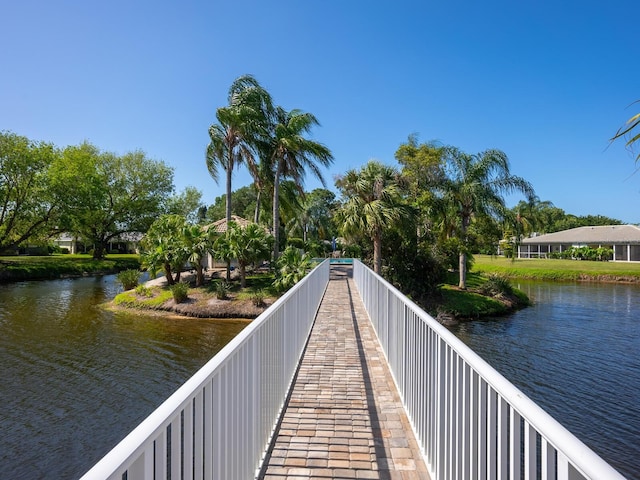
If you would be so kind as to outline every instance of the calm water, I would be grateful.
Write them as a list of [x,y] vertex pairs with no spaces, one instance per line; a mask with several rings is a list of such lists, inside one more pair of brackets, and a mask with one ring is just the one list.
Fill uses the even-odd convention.
[[456,335],[585,443],[629,479],[640,479],[640,287],[627,285],[558,284],[534,282],[520,282],[519,287],[535,300],[535,305],[505,318],[467,323],[451,328]]
[[112,298],[118,291],[113,276],[0,285],[0,471],[0,478],[23,479],[77,479],[217,352],[246,325],[245,321],[218,321],[198,319],[173,319],[107,312],[95,306]]

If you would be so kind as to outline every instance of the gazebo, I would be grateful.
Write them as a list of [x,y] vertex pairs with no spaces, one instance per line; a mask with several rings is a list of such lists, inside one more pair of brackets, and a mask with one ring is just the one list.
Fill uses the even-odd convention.
[[609,225],[605,226],[585,226],[548,234],[534,236],[523,240],[518,247],[518,258],[547,258],[552,252],[561,252],[573,247],[587,246],[593,248],[605,247],[613,250],[613,261],[629,261],[640,262],[640,227],[633,225]]

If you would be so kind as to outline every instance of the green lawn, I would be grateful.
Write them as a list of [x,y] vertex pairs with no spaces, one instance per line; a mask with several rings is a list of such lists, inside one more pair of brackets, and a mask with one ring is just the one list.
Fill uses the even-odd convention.
[[475,262],[471,271],[482,273],[496,273],[515,278],[527,278],[545,280],[567,281],[584,280],[619,281],[640,281],[640,263],[616,262],[604,262],[569,260],[541,259],[509,259],[502,257],[494,257],[486,255],[474,255]]
[[124,254],[111,254],[102,260],[95,260],[89,255],[84,254],[68,255],[54,255],[48,256],[6,256],[0,257],[0,281],[13,281],[58,278],[62,276],[72,276],[102,273],[111,273],[130,268],[136,269],[140,268],[140,260],[138,255]]

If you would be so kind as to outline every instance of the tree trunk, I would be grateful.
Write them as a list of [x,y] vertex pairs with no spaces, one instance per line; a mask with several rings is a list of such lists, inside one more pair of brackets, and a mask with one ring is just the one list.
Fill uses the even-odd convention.
[[376,231],[373,238],[374,252],[374,271],[380,275],[381,275],[382,257],[381,258],[382,252],[381,253],[382,245],[382,236],[380,231]]
[[259,223],[260,211],[261,197],[262,191],[258,189],[256,199],[256,205],[254,215],[254,223],[258,224]]
[[228,228],[228,222],[232,221],[231,220],[231,204],[232,182],[232,168],[230,165],[227,169],[226,174],[226,215],[227,226]]
[[203,269],[202,265],[198,262],[195,267],[196,269],[196,287],[202,286],[204,283],[204,278]]
[[164,266],[165,277],[166,277],[168,286],[169,285],[173,285],[175,283],[173,277],[170,265],[167,263],[165,263]]
[[462,217],[461,240],[461,250],[459,254],[459,288],[466,291],[466,278],[467,274],[466,269],[466,263],[467,229],[470,223],[471,216],[463,213]]
[[241,289],[244,289],[246,285],[246,266],[242,261],[239,265],[241,284]]
[[279,160],[278,162],[274,179],[274,186],[273,209],[273,227],[274,245],[274,249],[273,256],[274,262],[278,260],[279,254],[279,179],[281,174],[282,168],[282,162]]
[[466,290],[466,253],[462,252],[460,252],[459,257],[459,288],[465,290]]
[[104,255],[105,250],[104,246],[102,242],[96,242],[95,246],[94,247],[93,259],[95,259],[99,260],[105,258],[105,253]]
[[[229,228],[229,224],[231,220],[231,199],[232,177],[232,162],[230,157],[229,164],[227,169],[226,188],[226,227],[225,231],[228,232]],[[230,279],[230,259],[227,263],[226,277],[227,283]]]

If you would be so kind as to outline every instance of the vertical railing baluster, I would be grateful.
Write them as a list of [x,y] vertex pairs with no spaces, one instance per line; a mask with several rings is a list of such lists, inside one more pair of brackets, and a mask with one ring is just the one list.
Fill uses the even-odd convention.
[[497,443],[498,429],[497,394],[494,389],[489,386],[487,388],[487,435],[486,439],[487,451],[487,479],[494,480],[497,478]]
[[537,478],[536,473],[537,465],[536,430],[525,420],[524,431],[524,450],[525,480],[534,480]]
[[509,448],[508,435],[509,429],[508,414],[509,406],[502,396],[498,396],[498,413],[497,450],[497,478],[500,480],[506,480],[509,478],[508,463]]
[[170,472],[172,480],[182,478],[182,452],[183,450],[181,438],[182,437],[181,416],[179,412],[171,422],[171,438],[170,442],[171,446],[170,453]]
[[542,437],[541,442],[541,480],[555,480],[556,476],[556,452],[552,445],[550,445],[546,439]]
[[521,472],[523,463],[522,460],[522,448],[523,440],[521,423],[522,425],[521,416],[515,410],[511,409],[510,414],[510,480],[521,480]]
[[184,424],[183,433],[184,431],[184,443],[183,470],[184,480],[193,480],[193,412],[193,398],[187,404],[183,410],[184,414],[183,418]]
[[487,418],[488,414],[487,401],[487,383],[483,378],[479,377],[478,400],[478,435],[477,439],[478,457],[478,480],[485,480],[487,477],[487,445],[486,441],[487,435]]

